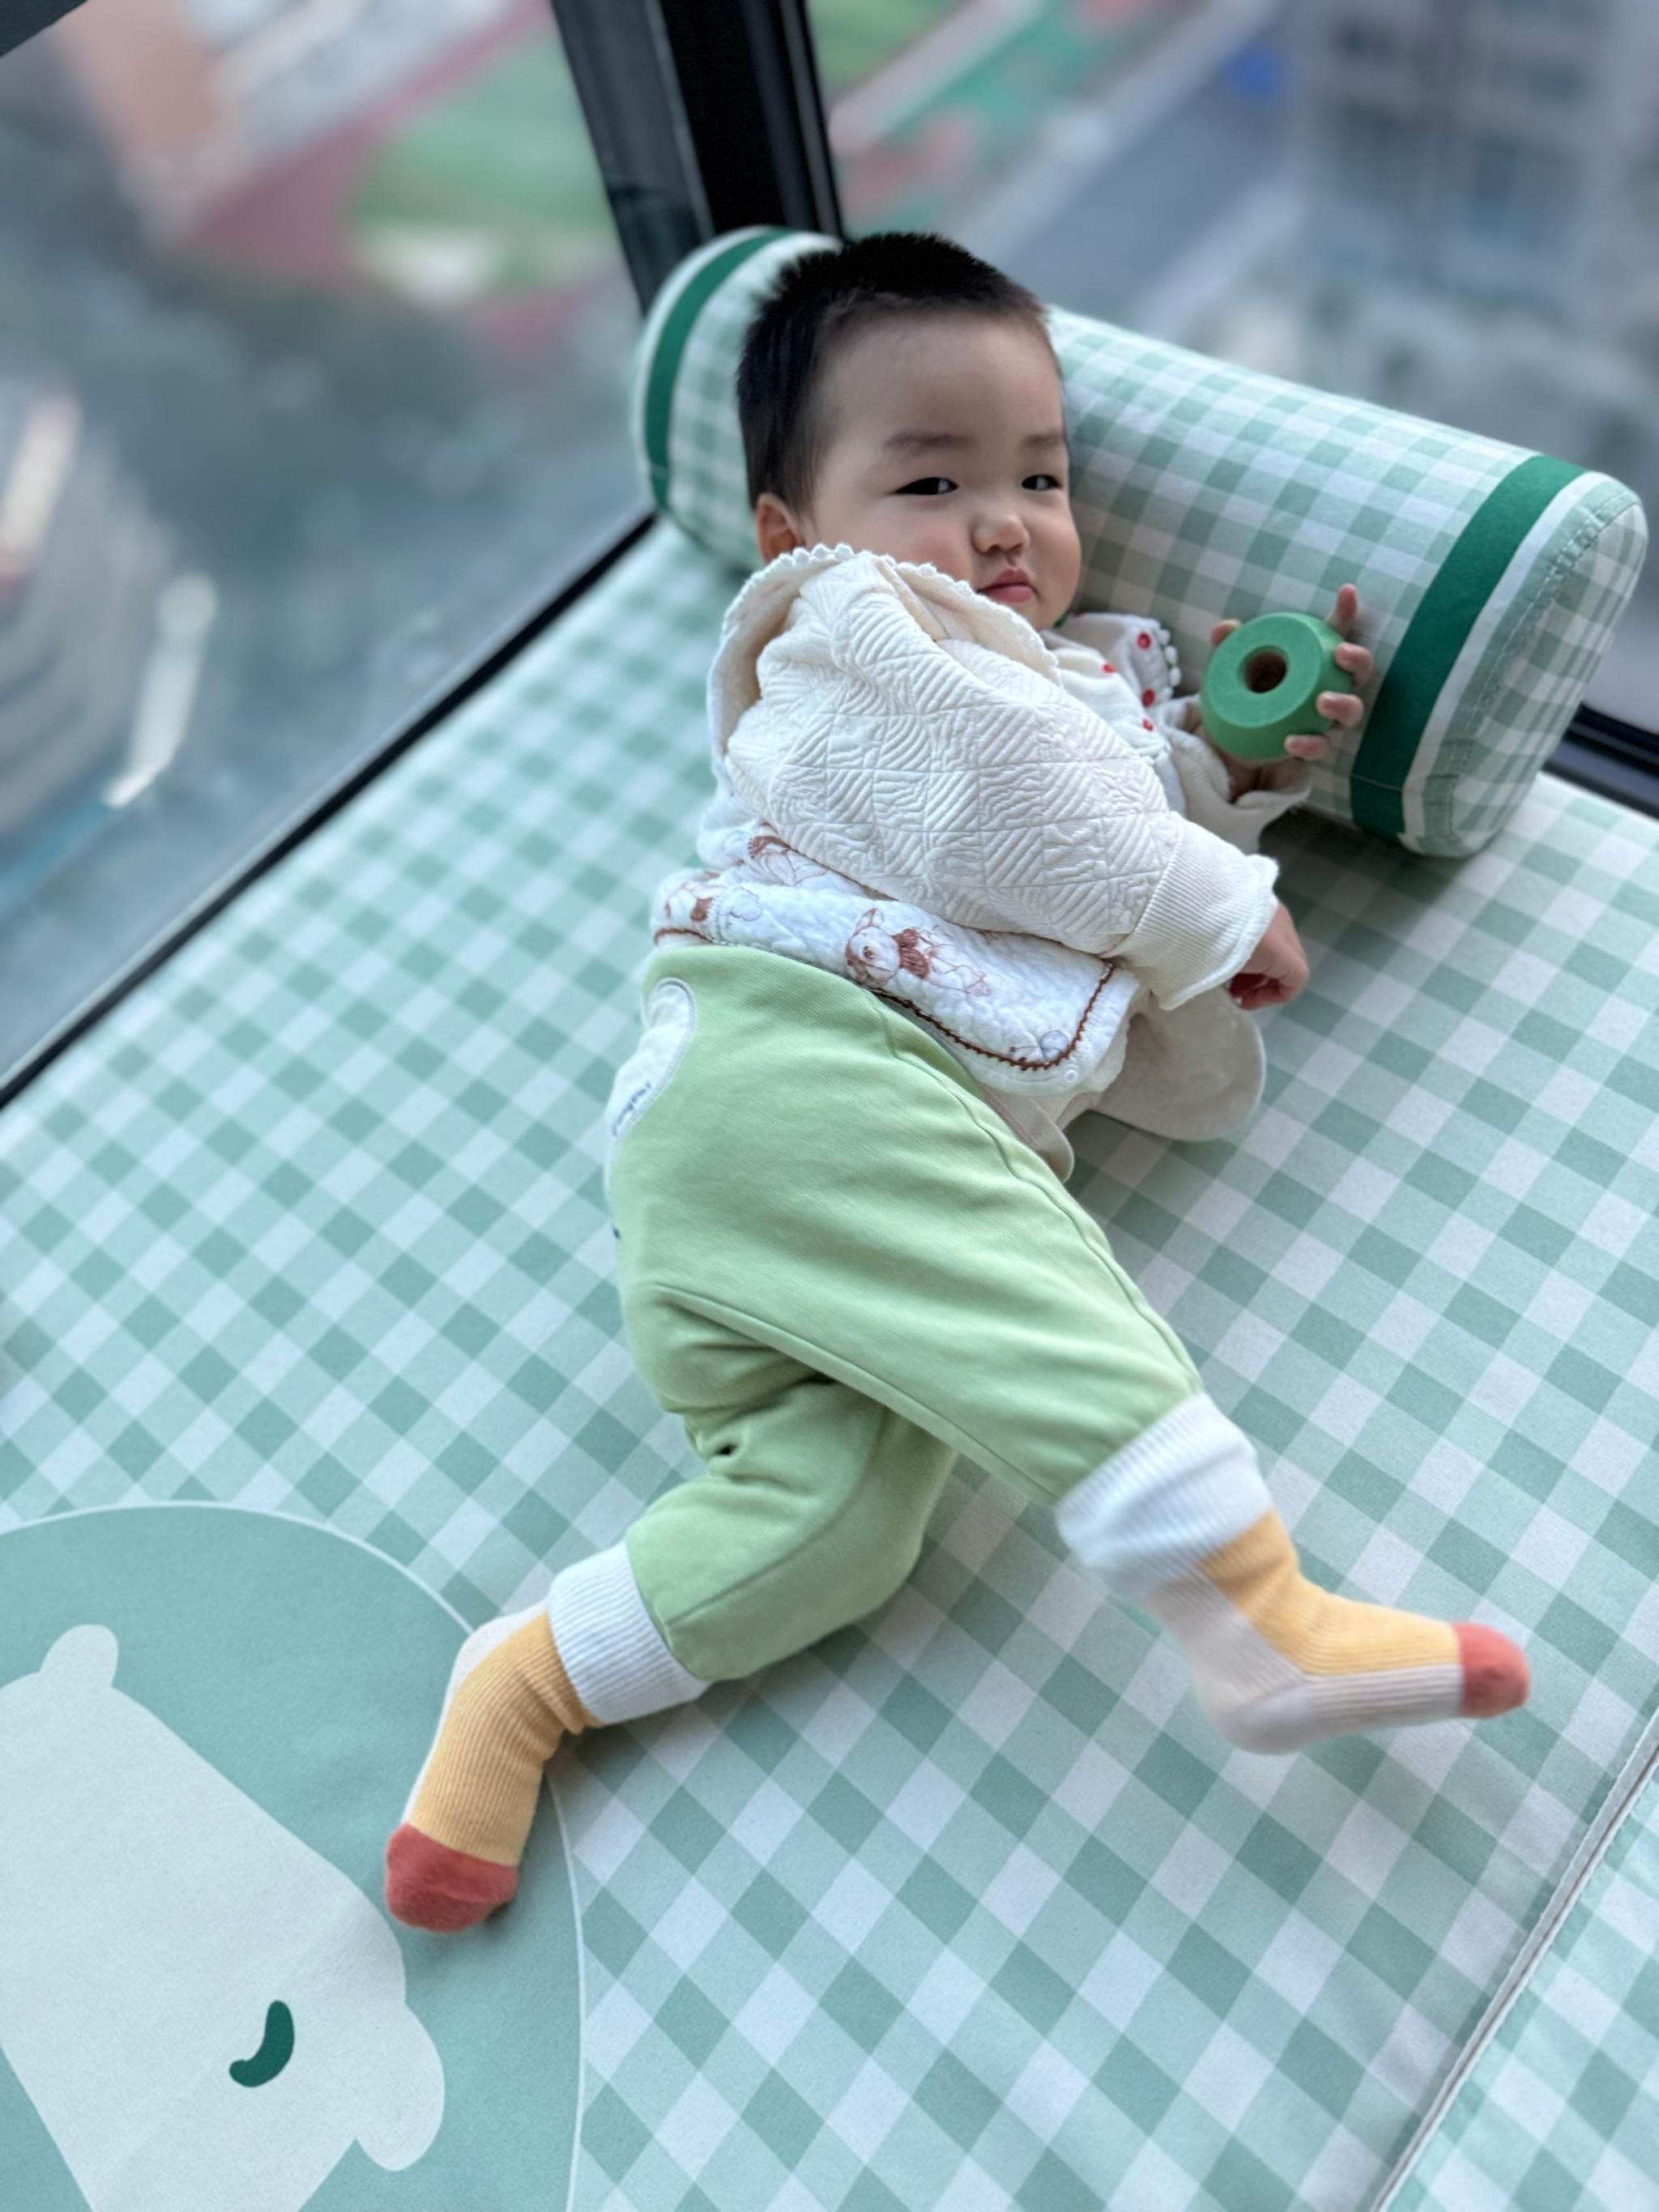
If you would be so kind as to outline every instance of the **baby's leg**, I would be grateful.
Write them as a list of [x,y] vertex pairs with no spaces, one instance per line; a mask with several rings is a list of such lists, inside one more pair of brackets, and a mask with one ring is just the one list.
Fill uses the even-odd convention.
[[577,1733],[592,1721],[575,1694],[551,1636],[545,1603],[485,1624],[465,1640],[455,1662],[434,1742],[386,1851],[386,1895],[392,1913],[407,1923],[449,1933],[467,1927],[507,1902],[516,1892],[519,1866],[538,1799],[544,1765],[564,1735]]
[[[959,1230],[951,1246],[951,1273],[890,1335],[902,1349],[903,1401],[916,1420],[1055,1509],[1058,1528],[1078,1561],[1105,1589],[1142,1607],[1176,1637],[1192,1668],[1198,1702],[1221,1734],[1249,1750],[1283,1753],[1345,1731],[1502,1714],[1526,1700],[1530,1674],[1519,1649],[1490,1627],[1441,1620],[1336,1596],[1306,1578],[1248,1438],[1208,1395],[1184,1346],[1117,1264],[1103,1234],[1042,1165],[990,1127],[970,1127],[952,1146],[943,1128],[933,1132],[928,1160],[953,1159]],[[880,1272],[884,1281],[904,1281],[896,1254]],[[823,1364],[835,1372],[834,1339],[824,1337]]]
[[860,1224],[872,1285],[850,1297],[818,1286],[815,1357],[828,1372],[863,1376],[861,1386],[1055,1510],[1058,1527],[1075,1558],[1103,1588],[1142,1607],[1176,1637],[1192,1668],[1197,1700],[1218,1730],[1245,1749],[1283,1753],[1345,1731],[1498,1715],[1525,1701],[1530,1681],[1524,1656],[1492,1628],[1444,1621],[1336,1596],[1306,1578],[1248,1438],[1209,1396],[1182,1342],[1119,1267],[1102,1231],[1043,1165],[951,1085],[937,1085],[935,1109],[911,1102],[918,1142],[906,1176],[886,1179],[867,1146],[861,1163],[872,1184]]
[[451,1932],[483,1917],[512,1897],[545,1764],[565,1733],[638,1717],[696,1697],[713,1680],[747,1677],[881,1606],[908,1575],[955,1453],[884,1406],[728,1328],[663,1302],[634,1325],[641,1361],[668,1410],[679,1412],[708,1472],[659,1496],[614,1546],[562,1571],[544,1605],[482,1629],[464,1648],[432,1753],[387,1852],[387,1899],[396,1917]]
[[613,1547],[561,1572],[547,1607],[572,1679],[599,1721],[629,1720],[695,1697],[712,1680],[745,1679],[884,1605],[909,1576],[955,1454],[951,1447],[852,1389],[693,1312],[677,1316],[707,1351],[721,1340],[726,1388],[740,1364],[754,1384],[753,1397],[707,1410],[673,1403],[707,1471],[659,1497]]
[[[1185,1348],[1114,1261],[1103,1233],[1035,1158],[1029,1171],[1012,1145],[957,1189],[955,1218],[911,1219],[912,1250],[893,1249],[905,1231],[897,1194],[867,1219],[868,1273],[849,1280],[803,1261],[798,1283],[782,1296],[775,1248],[764,1298],[741,1322],[750,1336],[811,1341],[815,1363],[1055,1509],[1057,1526],[1079,1564],[1104,1589],[1141,1606],[1177,1638],[1193,1670],[1196,1698],[1216,1728],[1243,1748],[1285,1753],[1343,1731],[1500,1714],[1525,1699],[1529,1677],[1522,1653],[1496,1632],[1343,1599],[1308,1581],[1262,1477],[1253,1445],[1206,1393]],[[686,1340],[700,1312],[712,1340],[731,1318],[706,1292],[688,1288],[652,1297],[677,1310]]]

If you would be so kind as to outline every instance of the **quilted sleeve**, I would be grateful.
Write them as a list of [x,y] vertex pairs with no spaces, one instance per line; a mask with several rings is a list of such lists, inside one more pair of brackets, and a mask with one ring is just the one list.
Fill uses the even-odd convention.
[[762,696],[732,729],[726,757],[735,787],[796,850],[880,896],[905,900],[964,927],[1045,937],[1126,965],[1170,1009],[1242,970],[1275,910],[1277,861],[1237,848],[1171,810],[1155,770],[1107,723],[1043,673],[973,639],[947,638],[915,650],[915,627],[888,593],[869,592],[823,628],[805,623],[775,637],[762,655]]
[[1160,1006],[1170,1012],[1243,970],[1277,909],[1277,861],[1256,853],[1246,854],[1196,823],[1171,815],[1179,832],[1168,863],[1132,929],[1114,946],[1092,947],[1120,961],[1145,981]]

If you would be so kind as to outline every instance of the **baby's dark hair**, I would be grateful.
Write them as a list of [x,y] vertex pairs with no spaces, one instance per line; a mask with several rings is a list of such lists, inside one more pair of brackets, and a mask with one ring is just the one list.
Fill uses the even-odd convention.
[[799,513],[806,507],[830,437],[822,403],[826,364],[852,334],[880,319],[902,315],[970,313],[1025,324],[1049,343],[1044,306],[1034,293],[940,234],[892,231],[807,252],[788,264],[750,323],[735,382],[751,506],[768,490]]

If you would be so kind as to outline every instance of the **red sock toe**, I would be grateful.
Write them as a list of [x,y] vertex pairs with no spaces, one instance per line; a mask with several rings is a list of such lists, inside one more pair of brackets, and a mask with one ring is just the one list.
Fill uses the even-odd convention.
[[440,1932],[456,1932],[477,1923],[512,1899],[518,1886],[518,1869],[488,1861],[446,1846],[405,1822],[391,1837],[386,1851],[386,1899],[392,1915],[406,1924]]
[[1530,1670],[1525,1656],[1511,1641],[1490,1627],[1466,1622],[1453,1624],[1460,1648],[1464,1682],[1461,1716],[1479,1718],[1492,1717],[1523,1705],[1530,1692]]

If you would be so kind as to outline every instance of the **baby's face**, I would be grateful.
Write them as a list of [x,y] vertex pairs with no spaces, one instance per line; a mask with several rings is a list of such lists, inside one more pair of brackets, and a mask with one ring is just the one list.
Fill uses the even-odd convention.
[[[969,313],[897,319],[860,331],[831,362],[823,396],[831,438],[811,493],[810,512],[793,513],[770,493],[756,503],[757,534],[763,562],[798,545],[840,544],[931,564],[1019,613],[1038,629],[1048,628],[1069,610],[1080,577],[1081,550],[1070,506],[1062,391],[1052,357],[1040,337],[1018,324]],[[1026,584],[998,587],[1007,570],[1020,570]]]

